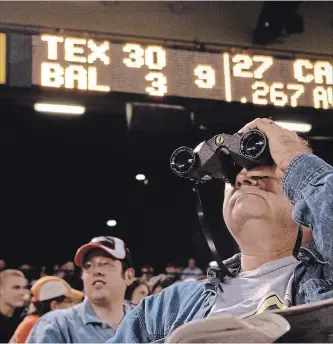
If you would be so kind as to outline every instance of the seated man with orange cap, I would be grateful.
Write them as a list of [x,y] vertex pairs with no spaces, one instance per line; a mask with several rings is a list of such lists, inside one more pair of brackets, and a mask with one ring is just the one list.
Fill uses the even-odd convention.
[[32,305],[34,310],[28,315],[24,319],[17,328],[10,342],[13,343],[25,343],[26,340],[32,328],[38,321],[40,317],[49,312],[58,309],[65,309],[73,306],[74,303],[81,302],[84,296],[83,292],[71,288],[69,284],[61,278],[54,276],[45,276],[35,282],[31,289],[32,297]]

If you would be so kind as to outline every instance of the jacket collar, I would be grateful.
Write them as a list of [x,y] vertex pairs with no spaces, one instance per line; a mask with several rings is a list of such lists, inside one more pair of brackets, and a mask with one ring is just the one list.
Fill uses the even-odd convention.
[[[85,297],[82,303],[78,306],[79,308],[79,312],[82,319],[82,321],[84,325],[91,324],[103,324],[103,321],[97,316],[95,312],[91,306],[87,297]],[[125,316],[131,309],[131,308],[128,304],[124,302],[124,310]]]
[[81,310],[80,315],[84,324],[85,325],[94,323],[95,324],[101,324],[103,323],[101,319],[97,316],[95,312],[91,306],[87,297],[85,297],[81,305]]
[[[312,261],[321,264],[327,264],[322,259],[314,244],[315,243],[311,243],[305,247],[301,247],[298,254],[297,259],[303,262],[308,262]],[[234,277],[240,272],[241,268],[241,253],[237,253],[232,257],[222,262],[227,267]],[[223,282],[225,276],[222,270],[218,267],[211,267],[207,273],[207,277],[208,281],[214,284],[218,284]]]

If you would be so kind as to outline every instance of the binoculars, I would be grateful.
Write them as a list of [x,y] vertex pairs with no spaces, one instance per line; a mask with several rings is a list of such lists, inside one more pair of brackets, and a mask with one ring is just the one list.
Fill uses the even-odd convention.
[[220,134],[216,135],[207,141],[202,142],[194,149],[186,147],[178,147],[172,154],[170,160],[170,167],[175,174],[181,177],[187,178],[196,182],[202,182],[211,180],[213,178],[217,178],[229,183],[234,183],[237,175],[243,168],[250,169],[259,165],[273,165],[273,160],[269,152],[268,141],[265,135],[260,131],[255,129],[245,133],[237,133],[232,135],[226,134]]

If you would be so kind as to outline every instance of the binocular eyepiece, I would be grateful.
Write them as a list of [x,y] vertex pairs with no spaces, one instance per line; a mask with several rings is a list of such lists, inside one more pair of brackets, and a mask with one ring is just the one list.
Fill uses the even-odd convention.
[[226,134],[219,134],[207,141],[201,142],[194,150],[187,147],[180,147],[173,152],[170,159],[170,166],[172,170],[176,175],[190,179],[197,182],[201,182],[216,178],[224,180],[225,182],[234,183],[236,176],[242,168],[250,169],[259,165],[272,165],[273,161],[270,154],[266,136],[260,130],[252,130],[242,134],[237,133],[232,135]]

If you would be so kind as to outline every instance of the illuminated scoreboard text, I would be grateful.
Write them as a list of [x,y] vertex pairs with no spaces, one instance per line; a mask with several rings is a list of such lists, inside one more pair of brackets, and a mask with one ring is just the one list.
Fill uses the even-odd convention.
[[146,45],[130,42],[122,44],[101,40],[49,35],[33,36],[33,83],[41,86],[89,91],[112,92],[111,91],[144,94],[158,97],[173,96],[231,101],[264,105],[273,105],[279,107],[289,106],[293,107],[302,106],[324,109],[333,108],[333,60],[314,60],[299,58],[291,60],[279,59],[269,55],[237,53],[233,54],[228,52],[212,53],[172,49],[157,45]]

